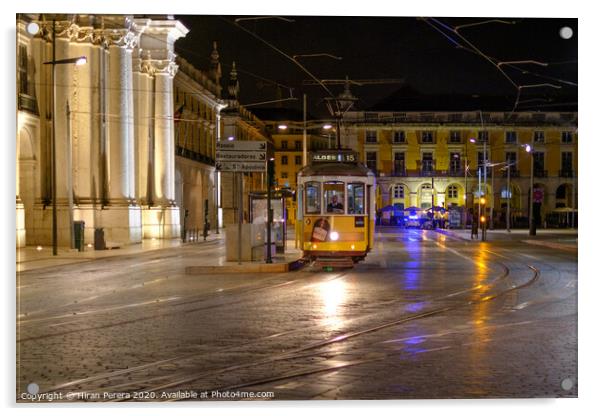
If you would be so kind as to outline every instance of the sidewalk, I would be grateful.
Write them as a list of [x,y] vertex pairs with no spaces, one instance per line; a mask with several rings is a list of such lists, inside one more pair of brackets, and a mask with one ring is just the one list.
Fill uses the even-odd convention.
[[[535,236],[529,236],[529,229],[514,229],[509,233],[504,229],[497,229],[493,230],[487,230],[486,235],[486,241],[518,241],[529,244],[537,245],[574,252],[578,251],[578,230],[568,229],[538,229]],[[481,231],[479,231],[479,237],[475,240],[471,240],[470,235],[470,230],[454,229],[435,229],[439,233],[467,241],[472,241],[481,242]]]
[[287,233],[286,249],[284,253],[277,253],[272,256],[272,263],[266,263],[265,259],[250,261],[244,261],[240,264],[236,261],[226,261],[226,246],[225,244],[216,249],[215,255],[210,258],[204,258],[195,260],[196,264],[186,267],[186,274],[190,274],[194,275],[199,274],[232,273],[278,273],[292,271],[301,267],[305,264],[302,259],[303,253],[300,248],[295,248],[294,230],[289,229]]
[[218,234],[210,234],[206,241],[200,240],[196,242],[182,243],[180,239],[168,240],[143,240],[141,243],[107,250],[96,250],[87,246],[83,252],[59,247],[57,256],[52,256],[52,247],[46,246],[41,247],[29,246],[16,250],[16,271],[21,272],[57,266],[87,262],[106,258],[134,256],[151,252],[168,252],[179,249],[199,247],[211,247],[196,259],[193,253],[187,261],[186,274],[260,272],[282,272],[296,269],[302,265],[299,261],[302,256],[302,251],[295,248],[294,237],[287,239],[286,253],[276,253],[271,264],[266,264],[264,259],[251,262],[243,262],[239,265],[237,261],[226,261],[225,229]]
[[225,233],[218,234],[210,234],[205,242],[201,239],[197,242],[190,242],[184,243],[179,239],[168,240],[158,239],[145,239],[141,243],[105,250],[94,250],[93,248],[86,246],[83,252],[68,249],[64,247],[59,247],[57,251],[57,256],[52,256],[52,246],[29,246],[16,249],[16,270],[17,272],[90,261],[111,257],[136,255],[154,251],[212,243],[218,243],[225,238]]

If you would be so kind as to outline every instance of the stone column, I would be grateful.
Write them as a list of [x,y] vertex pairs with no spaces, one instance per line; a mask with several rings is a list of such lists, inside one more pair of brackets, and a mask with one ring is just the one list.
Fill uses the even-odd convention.
[[170,72],[175,73],[175,64],[171,63],[165,69],[155,72],[155,106],[154,111],[155,123],[154,136],[155,140],[154,155],[154,182],[155,204],[162,206],[174,206],[174,163],[175,153],[173,126],[173,102],[172,92],[173,76]]
[[136,196],[140,205],[149,205],[152,200],[152,177],[151,163],[152,159],[150,153],[152,149],[151,144],[151,139],[154,133],[151,128],[154,124],[153,117],[153,101],[154,103],[152,67],[143,57],[143,51],[139,48],[136,52],[133,60],[134,102],[134,118],[136,122],[134,126],[136,165]]
[[108,46],[107,76],[104,93],[106,97],[107,107],[107,133],[108,177],[108,205],[100,212],[101,218],[98,225],[104,229],[105,239],[109,244],[122,245],[140,242],[142,237],[140,208],[137,204],[135,198],[135,179],[134,130],[134,114],[132,94],[132,50],[138,42],[139,34],[136,29],[127,18],[118,22],[126,28],[106,30],[105,35]]
[[173,78],[177,70],[173,48],[175,40],[187,34],[188,30],[179,21],[171,20],[155,20],[146,22],[146,29],[140,40],[140,46],[143,51],[146,60],[152,67],[151,71],[154,77],[153,94],[154,106],[151,110],[154,121],[153,138],[152,144],[153,148],[152,157],[153,205],[143,211],[143,232],[144,238],[164,238],[168,239],[180,237],[180,214],[175,202],[175,151],[173,118],[174,114],[173,98]]

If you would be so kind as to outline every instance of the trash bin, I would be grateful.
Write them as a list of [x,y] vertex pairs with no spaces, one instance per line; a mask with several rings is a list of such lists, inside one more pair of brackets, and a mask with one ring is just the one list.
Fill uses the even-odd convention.
[[94,249],[97,250],[104,250],[106,249],[106,245],[104,237],[104,229],[102,228],[96,228],[94,232]]
[[84,251],[84,238],[85,222],[83,221],[74,221],[73,224],[74,229],[73,231],[75,248],[79,251]]

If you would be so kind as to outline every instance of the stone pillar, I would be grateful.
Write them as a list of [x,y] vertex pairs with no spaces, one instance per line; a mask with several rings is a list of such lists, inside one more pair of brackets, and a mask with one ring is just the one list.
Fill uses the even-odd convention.
[[144,238],[164,238],[168,239],[180,237],[180,214],[175,202],[175,151],[173,118],[174,114],[173,98],[173,78],[177,70],[173,48],[175,40],[187,34],[188,30],[180,22],[173,20],[154,20],[146,22],[146,28],[140,40],[140,47],[144,51],[147,64],[151,65],[154,79],[153,86],[153,94],[154,106],[151,110],[154,123],[152,146],[152,177],[153,187],[152,206],[144,210],[142,219]]
[[149,205],[152,201],[152,173],[151,166],[152,158],[150,152],[152,151],[151,140],[153,136],[152,126],[154,125],[153,116],[154,100],[153,87],[152,67],[147,61],[143,59],[143,53],[142,49],[138,49],[133,61],[134,101],[134,118],[136,122],[134,126],[136,165],[136,196],[140,205]]
[[132,49],[137,44],[139,35],[128,19],[123,20],[124,29],[114,30],[107,30],[105,33],[108,44],[107,78],[104,93],[107,98],[107,124],[108,186],[108,204],[100,213],[100,218],[98,226],[104,229],[105,239],[109,244],[122,245],[140,242],[142,237],[141,217],[140,208],[136,202],[135,188],[134,123],[134,115],[132,91]]
[[155,103],[154,114],[155,120],[154,139],[154,186],[155,204],[163,206],[174,206],[174,163],[173,124],[172,86],[173,78],[167,71],[155,73]]

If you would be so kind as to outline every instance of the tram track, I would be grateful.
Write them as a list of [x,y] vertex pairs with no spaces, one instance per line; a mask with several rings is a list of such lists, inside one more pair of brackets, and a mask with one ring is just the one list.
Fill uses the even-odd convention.
[[[159,318],[183,314],[193,313],[205,310],[234,305],[247,301],[244,297],[260,292],[280,288],[284,286],[296,284],[301,285],[308,283],[300,279],[265,285],[259,287],[251,285],[241,285],[231,288],[219,292],[220,296],[243,296],[243,298],[225,303],[221,302],[212,305],[208,305],[182,310],[174,310],[106,324],[74,329],[17,339],[17,343],[21,343],[31,341],[55,337],[76,333],[94,330],[112,328]],[[203,302],[212,301],[216,301],[216,297],[213,295],[191,296],[186,298],[178,297],[172,297],[160,302],[156,299],[137,303],[131,306],[136,307],[154,305],[161,303],[173,308]],[[68,318],[75,319],[113,310],[117,308],[123,309],[125,306],[113,306],[102,309],[88,312],[80,313],[63,314],[54,316],[17,322],[18,327],[23,324],[32,323],[37,323]],[[344,277],[346,272],[344,272],[324,280],[326,282]],[[249,287],[248,289],[236,291],[241,288]],[[62,323],[65,325],[78,322],[73,322]]]
[[[212,369],[186,377],[179,376],[174,381],[173,377],[162,375],[142,381],[137,380],[130,383],[120,384],[120,388],[130,388],[134,390],[159,391],[177,387],[210,377],[274,363],[278,361],[293,360],[315,356],[311,351],[319,350],[330,345],[344,342],[357,337],[414,321],[440,315],[453,310],[483,302],[488,302],[506,294],[526,287],[534,283],[539,277],[539,270],[529,265],[533,275],[528,281],[496,293],[480,294],[472,292],[482,291],[483,286],[479,285],[463,291],[438,297],[441,299],[458,296],[468,293],[468,297],[458,302],[454,305],[437,308],[421,313],[408,315],[395,320],[385,322],[366,328],[349,332],[317,342],[313,342],[268,358],[259,360],[249,363]],[[137,367],[95,376],[55,386],[50,391],[54,391],[68,387],[82,386],[92,382],[102,380],[106,382],[112,378],[119,377],[140,371],[155,368],[170,362],[197,357],[199,353],[193,353],[186,356],[175,357]],[[323,368],[300,371],[248,383],[234,387],[241,387],[317,373],[331,371],[353,365],[357,365],[376,360],[372,358],[368,360],[360,360],[343,365],[333,365]],[[503,267],[503,273],[497,276],[488,284],[489,289],[507,278],[510,272],[510,267],[500,263]],[[306,327],[298,330],[290,331],[265,337],[266,340],[309,330]],[[232,349],[244,347],[244,345],[234,345]],[[152,386],[156,382],[163,382],[163,384]],[[222,386],[217,390],[227,388]]]

